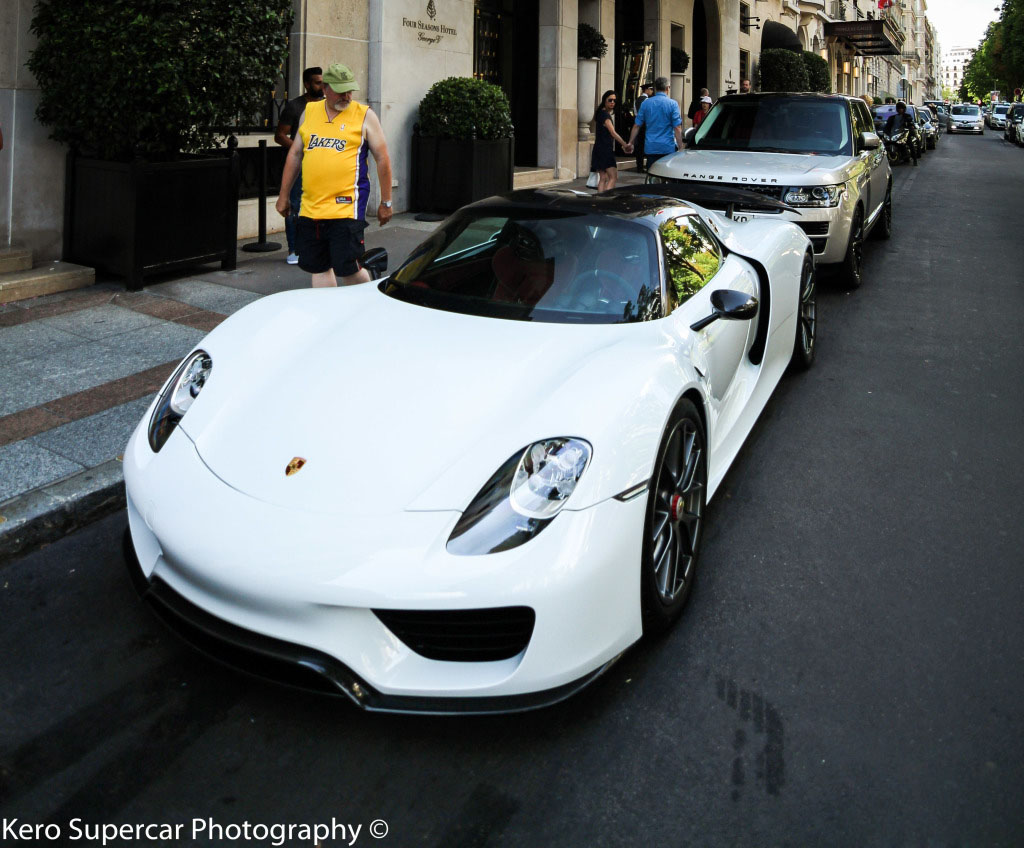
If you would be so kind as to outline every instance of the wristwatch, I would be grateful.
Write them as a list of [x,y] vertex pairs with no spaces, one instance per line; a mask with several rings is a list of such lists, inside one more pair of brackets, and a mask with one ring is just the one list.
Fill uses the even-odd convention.
[[392,208],[392,201],[388,200],[386,201],[381,201],[381,204],[386,208]]

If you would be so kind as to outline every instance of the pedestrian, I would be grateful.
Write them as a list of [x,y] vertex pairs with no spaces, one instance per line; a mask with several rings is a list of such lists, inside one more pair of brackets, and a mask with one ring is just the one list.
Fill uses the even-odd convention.
[[599,175],[598,191],[605,191],[615,187],[617,180],[617,167],[614,151],[613,141],[617,141],[625,150],[628,155],[632,149],[619,135],[614,129],[613,114],[618,97],[614,91],[610,90],[605,92],[593,118],[596,125],[596,138],[592,153],[591,171],[596,171]]
[[[297,133],[300,118],[307,104],[323,99],[322,69],[318,67],[305,68],[302,77],[304,94],[287,102],[280,116],[274,139],[277,144],[290,148]],[[286,262],[293,265],[298,263],[298,257],[295,247],[295,234],[301,199],[302,181],[300,172],[293,183],[289,197],[290,212],[285,219],[285,227],[288,250]]]
[[[644,152],[645,128],[641,127],[634,145],[634,153],[637,173],[643,171]],[[633,113],[634,121],[643,102],[654,95],[654,88],[653,83],[647,83],[641,88],[641,92],[635,103],[635,108]]]
[[741,80],[739,92],[741,94],[748,94],[752,91],[750,79],[744,79]]
[[694,117],[694,128],[699,127],[710,110],[712,105],[712,101],[710,96],[703,96],[701,99],[701,107]]
[[311,274],[313,287],[347,285],[369,281],[371,276],[358,262],[363,250],[366,208],[370,195],[367,150],[374,156],[382,199],[377,210],[378,223],[383,227],[392,217],[391,183],[392,171],[386,140],[378,117],[369,107],[354,100],[353,92],[360,89],[352,72],[345,64],[331,64],[323,76],[324,100],[307,103],[299,119],[297,135],[287,154],[279,197],[275,208],[285,217],[290,210],[289,193],[293,182],[301,173],[303,180],[302,195],[296,234],[299,267]]
[[692,122],[701,108],[701,97],[705,96],[709,96],[709,90],[706,88],[701,88],[699,93],[690,105],[687,112],[687,116]]
[[678,104],[669,97],[669,80],[665,77],[658,77],[654,83],[655,95],[645,100],[639,111],[629,139],[629,145],[632,146],[641,128],[646,127],[645,146],[645,165],[648,170],[654,161],[682,147],[682,121]]

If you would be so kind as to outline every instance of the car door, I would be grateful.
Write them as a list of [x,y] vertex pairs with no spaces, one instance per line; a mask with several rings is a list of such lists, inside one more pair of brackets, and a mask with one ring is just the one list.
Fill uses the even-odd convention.
[[858,143],[859,156],[863,157],[869,174],[867,182],[869,187],[864,206],[868,220],[875,215],[884,202],[888,188],[888,168],[884,146],[880,145],[873,150],[861,147],[859,141],[861,132],[875,132],[872,116],[864,101],[855,100],[851,102],[853,107],[854,129]]
[[712,313],[711,294],[718,289],[731,289],[758,297],[758,278],[741,259],[725,254],[717,240],[701,219],[696,214],[684,214],[667,219],[659,226],[664,260],[668,307],[672,331],[680,343],[677,348],[679,355],[688,359],[697,369],[711,403],[711,414],[717,426],[710,427],[712,448],[725,437],[753,389],[755,369],[742,367],[756,331],[757,320],[717,320],[698,330],[693,330],[690,325]]

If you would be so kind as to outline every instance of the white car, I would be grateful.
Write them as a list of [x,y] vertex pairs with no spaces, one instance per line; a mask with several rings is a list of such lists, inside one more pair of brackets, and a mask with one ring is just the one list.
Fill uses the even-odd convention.
[[864,100],[840,95],[769,93],[722,96],[695,131],[687,131],[686,149],[658,160],[650,167],[648,181],[744,187],[789,205],[789,209],[756,210],[737,207],[733,219],[740,221],[762,218],[780,218],[794,222],[810,236],[817,263],[838,265],[846,285],[853,289],[862,283],[863,240],[870,233],[888,239],[892,230],[892,174],[887,157]]
[[984,135],[984,120],[981,110],[977,105],[962,103],[952,105],[950,121],[948,126],[947,133],[968,132]]
[[446,221],[391,277],[378,284],[288,292],[261,299],[224,321],[185,358],[133,433],[124,457],[129,523],[124,552],[142,596],[186,639],[238,667],[346,696],[362,708],[387,711],[479,712],[527,709],[561,700],[595,678],[646,632],[665,630],[681,610],[694,579],[707,506],[787,366],[810,367],[815,352],[815,281],[811,245],[801,229],[778,219],[739,224],[664,194],[616,192],[596,196],[564,191],[522,191],[465,207]]

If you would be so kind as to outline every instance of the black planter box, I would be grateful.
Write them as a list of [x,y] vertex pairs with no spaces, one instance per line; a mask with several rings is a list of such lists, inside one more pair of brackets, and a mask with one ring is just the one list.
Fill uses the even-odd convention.
[[166,162],[135,161],[128,163],[82,158],[69,153],[66,168],[64,242],[64,259],[126,278],[130,289],[141,287],[144,278],[152,274],[217,261],[225,271],[236,268],[238,189],[237,154],[218,156],[194,156]]
[[510,191],[513,187],[514,161],[514,139],[478,140],[452,140],[414,134],[412,155],[413,203],[415,211],[434,212],[450,212],[476,200]]

